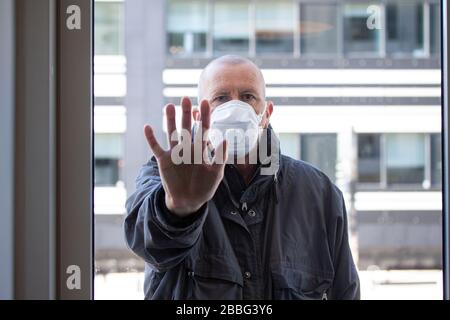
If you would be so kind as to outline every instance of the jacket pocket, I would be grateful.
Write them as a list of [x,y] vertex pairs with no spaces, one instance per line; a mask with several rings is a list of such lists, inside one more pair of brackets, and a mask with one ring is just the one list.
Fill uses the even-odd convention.
[[187,268],[189,280],[189,299],[194,300],[241,300],[242,298],[243,277],[238,266],[232,265],[227,257],[210,255],[196,261],[195,266]]
[[302,267],[282,266],[283,265],[272,268],[273,298],[276,300],[328,300],[328,292],[331,287],[332,283],[334,277],[331,274],[318,271],[314,272],[306,268]]

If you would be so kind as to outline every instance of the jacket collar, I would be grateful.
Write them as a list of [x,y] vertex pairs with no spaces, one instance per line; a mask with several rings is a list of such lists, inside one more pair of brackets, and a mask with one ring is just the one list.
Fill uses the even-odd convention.
[[268,191],[277,183],[281,172],[282,160],[280,146],[280,141],[270,125],[269,128],[263,130],[263,138],[260,139],[260,143],[267,143],[267,154],[263,154],[263,157],[258,156],[259,167],[253,180],[240,199],[235,199],[230,189],[230,185],[225,176],[223,180],[223,184],[228,195],[235,206],[235,207],[240,208],[248,204],[252,204],[266,196]]

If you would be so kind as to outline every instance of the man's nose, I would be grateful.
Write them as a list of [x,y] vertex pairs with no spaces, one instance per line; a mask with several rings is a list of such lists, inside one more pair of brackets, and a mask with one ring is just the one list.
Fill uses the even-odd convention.
[[232,93],[230,98],[232,99],[230,100],[241,100],[241,98],[239,94],[240,93]]

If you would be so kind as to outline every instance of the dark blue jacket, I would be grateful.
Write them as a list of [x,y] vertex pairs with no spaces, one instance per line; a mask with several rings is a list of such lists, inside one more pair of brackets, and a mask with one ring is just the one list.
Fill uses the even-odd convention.
[[212,299],[216,300],[265,299],[360,299],[359,279],[348,244],[347,215],[342,194],[326,175],[307,163],[281,156],[279,171],[271,176],[258,176],[242,195],[241,199],[236,199],[230,189],[230,184],[225,177],[213,198],[196,214],[186,219],[175,218],[165,207],[164,192],[159,175],[157,163],[154,159],[144,166],[137,180],[137,190],[127,201],[127,214],[124,227],[128,247],[146,262],[145,299]]

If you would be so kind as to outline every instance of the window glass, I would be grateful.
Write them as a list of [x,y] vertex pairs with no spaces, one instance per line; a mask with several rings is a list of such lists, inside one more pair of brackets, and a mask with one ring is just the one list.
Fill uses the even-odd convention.
[[97,158],[95,161],[95,182],[96,186],[104,187],[105,186],[115,186],[119,180],[119,160],[115,159],[107,158]]
[[249,52],[250,21],[249,16],[249,5],[247,1],[233,1],[225,2],[221,1],[214,4],[214,52],[218,54],[229,53],[238,53],[247,55]]
[[286,133],[279,134],[280,143],[280,147],[282,151],[283,149],[283,154],[288,156],[294,159],[299,160],[300,158],[300,135],[295,133],[294,134]]
[[425,138],[423,134],[386,134],[386,148],[387,158],[386,162],[387,166],[387,174],[388,184],[422,184],[424,181],[425,175]]
[[430,33],[431,31],[430,39],[430,50],[433,55],[439,55],[441,51],[441,24],[440,5],[435,3],[431,4],[430,5]]
[[[165,126],[162,117],[164,106],[173,102],[180,111],[179,101],[186,94],[196,100],[198,79],[203,67],[217,56],[228,54],[244,56],[255,53],[254,61],[262,68],[267,85],[267,100],[275,102],[271,123],[280,140],[282,154],[311,163],[329,176],[343,194],[347,210],[350,246],[360,274],[362,299],[442,299],[441,222],[441,145],[440,91],[441,87],[439,6],[436,0],[389,0],[372,2],[367,0],[279,0],[167,0],[160,6],[150,1],[139,1],[137,7],[124,1],[127,6],[125,23],[115,19],[122,35],[125,24],[132,41],[127,41],[127,57],[119,50],[110,50],[115,57],[98,56],[102,46],[112,48],[117,44],[116,37],[96,38],[96,87],[110,88],[96,97],[95,207],[96,299],[144,299],[145,261],[128,248],[124,237],[125,201],[135,190],[135,180],[143,166],[152,156],[142,132],[144,123],[152,124],[161,144],[166,145]],[[381,30],[368,28],[370,6],[381,4]],[[116,1],[96,1],[96,29],[101,31],[105,21],[101,16],[102,6]],[[148,13],[160,17],[151,30]],[[144,42],[150,34],[158,43],[154,46]],[[431,57],[424,54],[429,45]],[[424,133],[424,127],[434,134]],[[301,54],[297,59],[290,53]]]
[[344,24],[344,49],[345,53],[378,53],[379,51],[380,39],[381,33],[379,29],[375,28],[368,28],[368,22],[371,15],[370,10],[368,12],[369,4],[358,4],[350,3],[344,5],[344,14],[343,18]]
[[374,134],[360,134],[358,137],[358,181],[361,183],[381,183],[381,156],[380,139],[380,135]]
[[[387,53],[392,54],[400,53],[407,54],[412,54],[416,56],[420,56],[424,54],[424,38],[423,34],[424,28],[424,12],[422,3],[417,3],[413,1],[409,2],[400,2],[387,3],[386,10],[387,38]],[[414,20],[414,24],[410,22]]]
[[98,187],[114,187],[119,183],[121,176],[123,152],[123,139],[121,135],[117,134],[97,134],[95,137],[95,142],[96,146],[95,151],[95,185]]
[[175,55],[186,55],[206,52],[207,48],[208,16],[208,10],[207,1],[203,0],[190,1],[170,0],[168,3],[168,25],[167,29],[168,35],[168,52]]
[[336,177],[337,142],[337,136],[334,134],[307,134],[301,136],[301,159],[312,164],[323,171],[332,181],[335,181]]
[[123,2],[111,1],[112,2],[104,1],[100,2],[96,2],[95,13],[95,53],[98,55],[120,55],[124,54],[124,29]]
[[442,182],[442,139],[440,134],[432,134],[431,137],[431,182],[433,187],[437,188],[441,188]]
[[294,20],[295,18],[292,1],[258,1],[256,4],[256,19],[255,23],[256,29],[256,50],[258,54],[283,53],[293,53],[293,34],[295,25]]
[[337,10],[337,6],[332,4],[322,4],[308,3],[306,4],[302,4],[300,10],[300,46],[302,54],[336,54],[338,45]]

